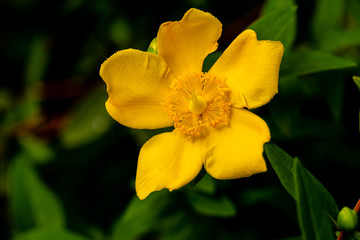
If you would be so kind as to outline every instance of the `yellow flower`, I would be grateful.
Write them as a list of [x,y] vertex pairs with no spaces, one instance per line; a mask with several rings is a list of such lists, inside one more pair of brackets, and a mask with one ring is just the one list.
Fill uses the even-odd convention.
[[245,30],[230,45],[206,74],[202,72],[203,62],[206,56],[217,49],[217,41],[221,35],[222,25],[219,20],[210,14],[196,9],[190,9],[180,21],[166,22],[160,26],[157,36],[157,54],[131,49],[118,51],[102,64],[100,74],[106,84],[109,96],[106,106],[108,112],[116,121],[131,128],[152,129],[174,126],[174,131],[156,135],[146,142],[140,151],[136,177],[136,190],[139,198],[144,199],[152,192],[166,188],[171,191],[185,185],[195,178],[203,166],[210,175],[217,179],[232,179],[250,176],[254,174],[266,171],[266,164],[263,158],[263,145],[271,139],[268,125],[258,116],[247,110],[259,107],[270,101],[277,92],[279,68],[283,52],[282,42],[264,40],[258,41],[254,30]]

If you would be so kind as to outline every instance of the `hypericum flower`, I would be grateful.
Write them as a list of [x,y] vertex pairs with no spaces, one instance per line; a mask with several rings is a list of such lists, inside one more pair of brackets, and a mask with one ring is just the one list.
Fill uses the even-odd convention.
[[210,14],[196,9],[190,9],[180,21],[166,22],[160,26],[157,36],[157,54],[131,49],[118,51],[103,63],[100,70],[100,75],[106,83],[109,96],[106,106],[108,113],[121,124],[129,127],[143,129],[153,129],[174,126],[174,131],[156,135],[146,142],[140,151],[135,184],[138,197],[143,200],[152,192],[166,188],[171,191],[185,185],[195,178],[203,166],[210,175],[217,179],[232,179],[250,176],[254,174],[266,171],[266,164],[263,158],[263,145],[270,140],[269,128],[263,120],[248,110],[264,105],[277,93],[279,69],[283,51],[281,42],[264,40],[258,41],[254,30],[246,30],[239,35],[224,52],[208,72],[202,72],[203,62],[206,56],[217,49],[217,41],[221,34],[222,26],[219,20]]

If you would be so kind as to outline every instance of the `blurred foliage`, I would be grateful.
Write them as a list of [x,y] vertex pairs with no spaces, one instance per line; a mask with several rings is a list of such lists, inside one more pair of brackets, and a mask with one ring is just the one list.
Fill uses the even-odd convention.
[[[335,222],[339,207],[354,205],[359,197],[360,147],[359,125],[360,85],[360,4],[359,0],[306,0],[228,1],[200,0],[168,1],[95,1],[74,0],[56,1],[34,0],[5,0],[0,2],[1,16],[0,60],[3,74],[0,87],[0,239],[30,240],[141,239],[179,240],[191,239],[335,239],[336,226]],[[138,200],[134,191],[134,182],[138,152],[142,144],[160,130],[134,130],[123,127],[110,118],[105,109],[106,88],[98,74],[101,63],[118,49],[134,48],[146,51],[154,38],[161,23],[180,19],[191,6],[210,12],[223,23],[223,34],[219,41],[219,51],[212,54],[205,60],[204,71],[208,70],[231,41],[246,28],[256,29],[259,39],[281,40],[285,47],[279,82],[279,94],[266,106],[255,110],[270,126],[273,142],[265,146],[269,172],[246,179],[218,181],[205,174],[184,188],[170,193],[166,190],[154,193],[143,201]],[[359,231],[346,234],[347,239],[359,239]]]

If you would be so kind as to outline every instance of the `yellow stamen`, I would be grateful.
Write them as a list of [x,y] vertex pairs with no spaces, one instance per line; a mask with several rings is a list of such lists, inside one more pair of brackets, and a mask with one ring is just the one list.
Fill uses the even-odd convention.
[[215,127],[219,125],[227,125],[230,112],[230,93],[224,81],[207,73],[195,73],[191,72],[178,78],[174,82],[169,93],[162,103],[167,113],[173,118],[175,129],[190,137],[199,135],[203,127]]
[[189,100],[189,110],[193,113],[198,114],[202,114],[206,108],[207,107],[207,103],[203,97],[199,95]]

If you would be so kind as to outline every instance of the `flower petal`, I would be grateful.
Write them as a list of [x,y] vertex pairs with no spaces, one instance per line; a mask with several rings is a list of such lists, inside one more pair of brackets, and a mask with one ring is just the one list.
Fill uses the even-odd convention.
[[266,171],[266,164],[262,156],[263,150],[263,145],[270,140],[270,133],[267,124],[258,116],[245,109],[232,108],[232,114],[230,118],[230,125],[219,129],[213,128],[209,130],[209,134],[207,137],[207,154],[204,165],[207,172],[216,179],[232,179],[244,177],[248,177],[254,174]]
[[160,134],[153,137],[147,142],[145,143],[140,152],[139,156],[136,179],[136,188],[137,194],[140,199],[144,199],[152,192],[167,188],[171,191],[179,188],[185,185],[195,178],[201,169],[202,167],[202,159],[200,146],[201,142],[192,140],[181,134],[175,131],[172,132]]
[[219,20],[209,13],[206,13],[197,9],[189,9],[184,15],[181,21],[171,22],[167,22],[161,25],[158,32],[157,38],[158,54],[163,57],[176,77],[187,72],[201,72],[204,59],[210,53],[217,49],[217,41],[221,35],[222,25]]
[[232,102],[233,106],[240,108],[246,107],[250,109],[258,107],[263,105],[270,101],[274,95],[278,92],[278,83],[279,69],[284,49],[282,43],[278,41],[270,41],[266,40],[258,41],[255,32],[249,29],[241,33],[230,45],[224,52],[210,70],[209,73],[221,78],[225,80],[232,92]]
[[168,66],[162,58],[155,54],[132,49],[118,51],[103,63],[100,70],[100,74],[107,85],[107,89],[109,96],[106,106],[108,113],[117,121],[123,125],[130,127],[137,128],[151,129],[172,126],[173,122],[169,115],[164,112],[164,108],[160,104],[170,87],[172,78]]

